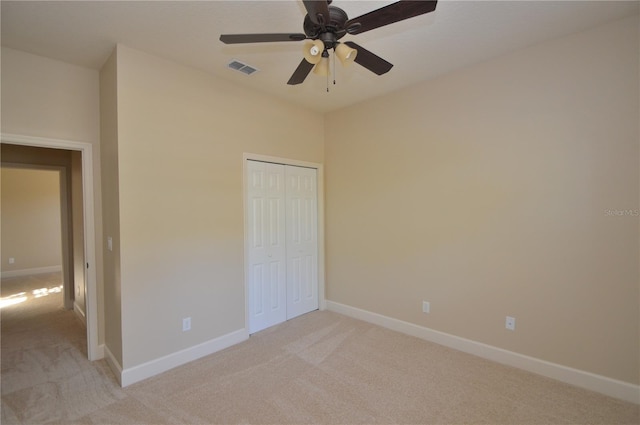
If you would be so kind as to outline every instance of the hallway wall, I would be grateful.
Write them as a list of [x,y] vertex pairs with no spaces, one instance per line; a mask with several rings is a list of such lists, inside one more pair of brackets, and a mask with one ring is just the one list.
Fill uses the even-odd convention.
[[[40,170],[2,167],[1,172],[1,264],[2,276],[26,275],[46,271],[57,271],[62,269],[61,235],[60,172],[56,170]],[[13,265],[8,261],[14,259]]]

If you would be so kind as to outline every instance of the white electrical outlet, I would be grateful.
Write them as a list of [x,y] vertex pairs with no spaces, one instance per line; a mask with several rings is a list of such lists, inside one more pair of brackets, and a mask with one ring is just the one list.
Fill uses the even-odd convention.
[[182,331],[189,331],[191,328],[191,318],[189,317],[187,317],[182,319]]
[[423,301],[422,306],[422,311],[425,313],[430,313],[430,303],[426,301]]
[[516,319],[513,317],[507,316],[506,318],[505,325],[506,329],[511,330],[515,330],[515,325]]
[[11,257],[8,259],[8,263],[10,264],[14,264],[15,262],[15,258]]

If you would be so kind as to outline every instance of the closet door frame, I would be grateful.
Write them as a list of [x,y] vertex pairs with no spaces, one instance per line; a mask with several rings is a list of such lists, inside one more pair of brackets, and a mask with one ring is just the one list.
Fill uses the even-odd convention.
[[325,266],[324,243],[324,176],[322,164],[285,158],[248,153],[244,153],[242,170],[243,176],[243,201],[244,223],[244,284],[245,306],[245,330],[249,332],[249,294],[250,272],[248,269],[249,265],[249,211],[247,203],[248,193],[247,168],[247,161],[251,160],[293,166],[311,168],[316,170],[317,192],[317,245],[318,253],[317,257],[318,271],[318,304],[319,310],[326,310],[325,291]]

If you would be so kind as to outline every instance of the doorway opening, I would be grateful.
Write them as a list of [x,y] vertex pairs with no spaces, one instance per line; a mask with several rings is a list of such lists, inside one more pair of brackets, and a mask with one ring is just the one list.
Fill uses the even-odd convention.
[[64,258],[67,254],[67,237],[68,227],[66,223],[68,216],[65,172],[63,168],[39,166],[35,167],[19,165],[9,166],[4,162],[1,170],[2,191],[2,232],[2,283],[0,305],[3,312],[11,306],[22,303],[26,304],[50,296],[56,300],[53,307],[73,308],[73,278],[65,266]]
[[42,168],[53,168],[60,171],[61,191],[62,261],[63,289],[66,309],[72,309],[86,326],[86,352],[89,360],[96,360],[104,357],[104,346],[98,344],[97,277],[95,262],[95,231],[93,211],[93,168],[92,145],[88,143],[14,135],[2,134],[1,141],[3,167]]
[[77,313],[81,321],[86,324],[85,311],[85,291],[82,206],[81,175],[82,171],[79,161],[74,160],[74,153],[70,151],[50,152],[41,148],[28,148],[3,146],[2,181],[2,278],[9,278],[59,272],[62,289],[64,307]]

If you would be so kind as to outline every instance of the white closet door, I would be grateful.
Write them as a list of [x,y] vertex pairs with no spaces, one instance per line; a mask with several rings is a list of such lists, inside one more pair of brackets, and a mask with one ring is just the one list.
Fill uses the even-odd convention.
[[247,161],[248,173],[248,216],[249,265],[248,269],[249,277],[248,297],[249,309],[249,332],[253,333],[287,320],[286,286],[285,189],[285,167],[282,165],[252,161]]
[[287,319],[318,309],[318,279],[317,204],[317,178],[315,169],[291,166],[285,166],[286,186],[286,221],[287,295]]

